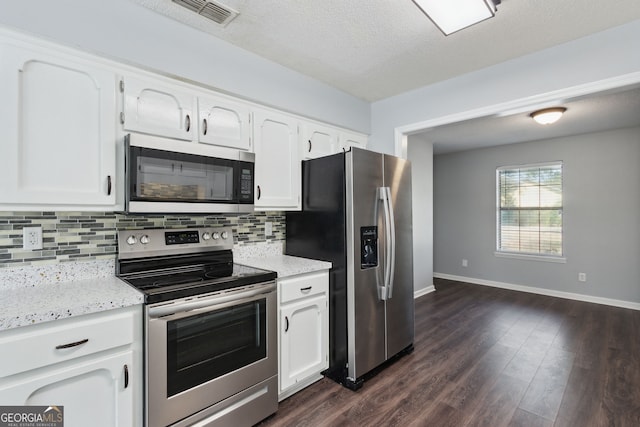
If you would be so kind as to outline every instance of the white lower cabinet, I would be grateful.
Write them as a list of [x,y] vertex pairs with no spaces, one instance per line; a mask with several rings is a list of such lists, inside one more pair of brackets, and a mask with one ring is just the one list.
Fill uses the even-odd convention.
[[64,426],[127,426],[133,424],[133,402],[128,371],[133,364],[133,352],[129,351],[100,358],[92,358],[84,362],[57,369],[48,369],[40,374],[25,375],[8,387],[3,386],[0,392],[0,400],[5,404],[19,405],[62,406],[64,411]]
[[279,401],[322,378],[321,372],[328,368],[328,271],[322,271],[278,279],[279,309]]
[[142,398],[141,320],[142,314],[139,306],[17,328],[0,333],[0,352],[3,356],[3,364],[0,370],[0,401],[4,405],[19,406],[23,405],[62,406],[65,427],[101,426],[105,427],[137,426],[142,424],[141,408]]

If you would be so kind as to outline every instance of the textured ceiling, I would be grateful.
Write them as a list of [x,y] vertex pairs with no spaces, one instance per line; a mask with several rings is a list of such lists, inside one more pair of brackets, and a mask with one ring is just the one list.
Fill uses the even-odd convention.
[[446,37],[432,23],[410,0],[220,0],[241,14],[224,28],[174,4],[169,0],[131,0],[144,6],[328,84],[367,101],[374,101],[495,64],[640,18],[640,0],[626,0],[604,3],[600,0],[503,0],[495,17]]

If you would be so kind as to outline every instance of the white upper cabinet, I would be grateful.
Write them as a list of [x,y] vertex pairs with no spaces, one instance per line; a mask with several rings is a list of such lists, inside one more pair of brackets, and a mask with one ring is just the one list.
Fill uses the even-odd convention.
[[127,76],[120,82],[124,100],[123,113],[121,117],[121,122],[125,131],[132,131],[173,138],[191,141],[195,139],[197,123],[194,113],[195,109],[196,97],[189,89],[177,84],[173,84],[149,77],[140,78],[132,76]]
[[295,118],[282,114],[265,110],[257,110],[254,114],[255,190],[255,210],[300,210],[301,176],[301,163],[298,151],[298,123]]
[[116,76],[114,72],[90,61],[39,46],[25,46],[0,38],[0,182],[0,202],[5,208],[13,206],[28,209],[77,206],[102,206],[115,204],[115,186]]
[[199,133],[198,142],[209,144],[224,146],[250,151],[252,150],[251,141],[251,122],[250,124],[251,113],[248,105],[218,97],[212,96],[198,96]]
[[338,131],[329,127],[324,126],[313,123],[304,123],[302,127],[303,131],[302,137],[300,140],[300,147],[301,157],[303,160],[316,158],[337,153],[339,151],[338,142]]
[[365,135],[347,131],[341,131],[339,134],[339,146],[341,150],[347,151],[353,146],[359,148],[366,149],[367,143],[367,136]]

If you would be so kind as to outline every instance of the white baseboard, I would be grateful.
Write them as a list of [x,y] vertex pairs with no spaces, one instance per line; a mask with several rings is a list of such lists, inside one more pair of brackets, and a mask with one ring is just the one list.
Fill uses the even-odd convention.
[[432,285],[425,287],[416,291],[414,291],[414,299],[416,299],[420,297],[428,294],[435,291],[436,290],[434,286]]
[[543,295],[599,304],[624,308],[636,310],[640,310],[640,303],[626,301],[587,295],[574,293],[551,290],[542,288],[519,285],[460,276],[434,272],[434,278],[439,278],[499,288]]

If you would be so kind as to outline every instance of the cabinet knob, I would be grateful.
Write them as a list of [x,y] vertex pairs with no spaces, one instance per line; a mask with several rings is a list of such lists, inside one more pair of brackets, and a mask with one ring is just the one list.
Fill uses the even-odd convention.
[[190,131],[190,127],[191,121],[190,116],[188,113],[185,118],[185,128],[188,133]]
[[203,135],[206,135],[207,133],[208,128],[207,125],[207,119],[203,119]]

